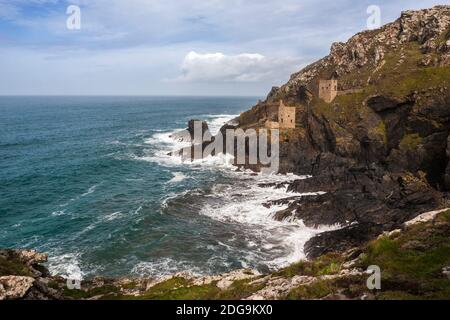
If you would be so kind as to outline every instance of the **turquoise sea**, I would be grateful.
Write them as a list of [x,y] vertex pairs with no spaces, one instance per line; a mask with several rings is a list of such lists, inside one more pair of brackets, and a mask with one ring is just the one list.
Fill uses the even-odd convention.
[[235,172],[223,156],[194,163],[184,163],[167,155],[169,151],[177,148],[179,143],[170,139],[170,134],[185,128],[189,118],[207,120],[214,133],[219,127],[256,103],[257,97],[0,97],[0,247],[36,249],[49,254],[48,265],[52,273],[72,277],[85,277],[91,275],[120,276],[158,276],[186,270],[196,274],[210,274],[248,267],[265,270],[279,267],[302,258],[303,242],[319,231],[306,228],[299,222],[276,222],[270,216],[282,207],[267,208],[262,205],[265,201],[291,196],[283,190],[259,187],[258,182],[280,181],[296,178],[291,176],[260,177],[247,172]]

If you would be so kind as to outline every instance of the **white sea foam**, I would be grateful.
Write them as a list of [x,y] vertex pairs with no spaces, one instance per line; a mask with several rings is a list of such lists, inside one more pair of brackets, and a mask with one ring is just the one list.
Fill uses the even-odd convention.
[[184,167],[188,167],[192,169],[216,169],[214,170],[223,169],[231,169],[236,168],[232,165],[234,158],[232,155],[222,153],[215,156],[209,156],[201,159],[197,159],[193,161],[188,160],[184,160],[178,156],[173,156],[169,155],[167,150],[160,150],[151,155],[140,156],[132,155],[129,156],[135,160],[156,163],[162,166],[170,168],[183,166]]
[[125,180],[125,181],[130,182],[140,182],[145,180],[143,178],[139,178],[133,179],[128,178],[126,179]]
[[[103,183],[99,183],[92,186],[85,192],[83,194],[79,195],[74,198],[72,198],[68,201],[64,203],[59,205],[59,207],[66,207],[73,202],[74,202],[90,194],[94,193],[97,187]],[[57,215],[61,215],[59,214],[53,214],[56,213],[66,211],[64,210],[62,211],[55,211],[51,214]]]
[[88,191],[84,193],[80,196],[83,197],[84,197],[88,195],[93,193],[99,185],[100,184],[96,184],[92,186],[87,190]]
[[[338,228],[338,226],[330,226],[317,229],[306,227],[301,220],[292,219],[285,221],[276,221],[273,217],[276,212],[287,209],[288,204],[273,205],[269,207],[262,205],[270,201],[295,197],[301,197],[319,194],[321,192],[308,194],[294,193],[287,193],[286,188],[264,187],[258,186],[258,183],[281,182],[302,178],[298,176],[286,176],[276,175],[272,176],[256,175],[250,175],[256,182],[246,184],[228,185],[217,184],[212,190],[216,201],[204,206],[200,213],[213,219],[227,223],[235,223],[246,226],[248,246],[255,247],[256,242],[265,252],[273,252],[273,255],[269,254],[265,262],[269,267],[280,268],[305,258],[303,247],[309,239],[319,233]],[[261,259],[261,255],[256,254],[255,259]]]
[[52,212],[52,216],[61,216],[66,214],[66,210],[60,210]]
[[106,221],[112,221],[117,219],[121,217],[122,215],[120,211],[116,211],[118,212],[114,212],[106,215],[101,218],[101,220]]
[[144,144],[156,146],[159,149],[165,150],[167,153],[171,151],[175,151],[185,147],[190,146],[190,142],[183,142],[173,138],[172,135],[184,129],[177,129],[175,130],[157,133],[151,137],[144,140]]
[[[169,131],[159,132],[154,133],[151,137],[144,140],[144,144],[152,147],[152,149],[144,150],[145,154],[142,156],[131,154],[130,157],[135,160],[155,163],[167,167],[174,167],[187,165],[193,167],[204,166],[227,167],[231,167],[232,159],[230,156],[222,154],[214,157],[207,157],[204,159],[193,161],[183,161],[181,157],[168,155],[169,153],[181,150],[182,149],[191,146],[190,142],[179,141],[172,138],[172,135],[185,129],[181,128]],[[208,121],[210,131],[213,135],[217,134],[219,130],[224,124],[238,116],[236,115],[225,115],[227,114],[214,115],[209,114],[200,117]]]
[[80,254],[76,253],[66,253],[68,254],[56,255],[50,255],[48,262],[48,269],[52,275],[57,275],[73,280],[82,280],[84,275],[81,269],[79,259],[80,261]]
[[[237,182],[232,184],[218,184],[214,186],[211,194],[205,196],[212,201],[207,200],[199,213],[225,223],[230,223],[242,226],[246,229],[244,237],[247,243],[247,248],[240,248],[229,241],[220,244],[222,250],[238,252],[245,257],[241,262],[243,267],[258,262],[263,263],[272,268],[280,268],[305,258],[304,245],[312,237],[322,232],[339,228],[339,226],[332,226],[322,227],[318,229],[306,227],[302,221],[294,218],[284,221],[276,221],[273,217],[279,211],[287,209],[289,203],[265,207],[264,203],[285,198],[312,196],[321,192],[308,194],[292,193],[287,193],[287,183],[299,179],[304,179],[309,177],[290,174],[286,175],[276,175],[256,174],[251,171],[237,172],[232,164],[233,156],[221,154],[194,161],[182,161],[181,157],[167,155],[171,151],[177,150],[190,145],[175,140],[170,137],[175,131],[169,132],[158,132],[144,142],[157,147],[150,152],[141,157],[134,156],[136,160],[154,162],[167,167],[177,167],[181,166],[195,170],[221,170]],[[202,118],[207,120],[212,134],[216,134],[225,123],[233,119],[237,115],[206,115]],[[177,194],[172,192],[162,201],[161,208],[166,209],[172,199],[185,196],[188,190]],[[173,173],[172,183],[181,181],[186,177],[177,171]],[[153,271],[162,266],[152,263],[135,267],[137,268],[148,268]],[[263,187],[258,184],[286,183],[285,187]],[[173,269],[179,270],[179,265]]]
[[219,131],[222,126],[237,117],[239,116],[237,115],[230,115],[223,114],[219,115],[206,115],[207,120],[209,129],[212,135],[216,135]]
[[167,195],[168,196],[164,198],[161,203],[161,208],[164,209],[168,208],[170,200],[176,199],[176,198],[185,196],[186,194],[191,192],[195,192],[195,190],[185,190],[185,191],[178,193],[174,193],[172,192]]
[[182,181],[186,179],[187,178],[185,174],[181,172],[174,172],[172,173],[173,177],[169,182],[170,183],[177,183]]
[[134,209],[133,215],[135,215],[139,214],[143,207],[141,206],[139,206],[135,211]]

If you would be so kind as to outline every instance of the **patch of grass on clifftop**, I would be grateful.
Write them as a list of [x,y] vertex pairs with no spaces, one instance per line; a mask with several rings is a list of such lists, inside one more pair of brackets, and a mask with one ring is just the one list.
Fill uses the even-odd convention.
[[28,266],[18,259],[14,258],[8,259],[2,256],[0,256],[0,276],[8,276],[12,275],[17,276],[32,276],[32,275],[28,267]]
[[302,261],[292,265],[276,273],[277,276],[292,277],[298,275],[313,276],[317,276],[337,274],[341,269],[342,264],[344,260],[342,256],[334,253],[330,253],[311,261]]
[[239,280],[234,282],[231,286],[226,289],[219,292],[215,299],[224,300],[238,300],[246,298],[258,291],[264,287],[264,283],[257,283],[253,284],[252,281],[255,279],[246,279],[244,280]]
[[359,299],[367,290],[365,283],[366,281],[364,276],[349,276],[335,279],[321,279],[314,282],[312,284],[300,286],[290,291],[286,297],[283,297],[288,300],[303,300],[326,299],[338,300],[341,299]]
[[394,298],[441,299],[450,299],[450,279],[442,274],[442,269],[450,265],[450,211],[438,216],[434,222],[414,225],[394,239],[383,237],[370,243],[362,259],[364,267],[371,265],[380,265],[382,276],[382,292],[377,298],[384,299]]
[[412,70],[398,76],[392,77],[392,81],[387,81],[382,83],[382,90],[391,96],[398,97],[403,97],[415,91],[418,91],[432,87],[447,86],[449,85],[450,73],[450,67],[428,67],[415,70]]
[[105,300],[237,300],[245,298],[256,292],[262,288],[264,284],[252,284],[250,279],[234,281],[228,288],[224,289],[217,287],[217,281],[202,285],[194,285],[187,279],[175,277],[157,284],[141,295],[137,296],[129,295],[117,294],[113,292],[102,297]]
[[64,288],[63,292],[64,296],[69,297],[75,299],[87,299],[92,298],[98,296],[102,296],[108,294],[112,294],[117,293],[119,292],[119,288],[115,286],[111,285],[104,285],[104,286],[93,288],[89,290],[80,290],[76,289],[72,290],[67,288]]
[[386,62],[380,72],[381,75],[376,84],[377,91],[388,96],[401,98],[415,91],[437,86],[448,86],[450,77],[450,67],[427,67],[419,66],[421,60],[426,57],[420,50],[420,44],[411,42],[400,50],[389,52],[385,58]]

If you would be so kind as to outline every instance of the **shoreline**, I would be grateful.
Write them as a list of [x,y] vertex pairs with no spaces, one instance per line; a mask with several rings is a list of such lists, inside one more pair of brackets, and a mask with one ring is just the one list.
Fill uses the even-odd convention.
[[[405,223],[402,228],[382,235],[364,245],[340,254],[328,254],[316,259],[296,263],[278,271],[264,274],[244,269],[214,276],[194,277],[184,272],[157,279],[145,278],[114,278],[96,277],[78,282],[69,282],[63,278],[51,276],[41,264],[47,260],[47,255],[38,253],[33,250],[0,250],[0,299],[55,300],[135,300],[172,299],[190,300],[205,299],[228,300],[252,300],[297,299],[369,300],[391,298],[401,299],[414,297],[414,291],[401,286],[401,279],[389,278],[389,281],[397,281],[399,286],[395,292],[389,287],[383,290],[374,291],[365,286],[367,278],[366,268],[372,264],[380,265],[385,273],[390,274],[393,263],[401,263],[393,269],[401,273],[411,272],[411,268],[402,264],[403,254],[410,252],[427,256],[420,248],[425,245],[434,250],[440,250],[449,244],[450,228],[450,211],[449,208],[421,214],[416,218]],[[428,270],[439,270],[440,273],[414,280],[429,286],[437,279],[450,279],[450,268],[437,261],[430,261],[427,265],[413,266],[422,272]],[[405,248],[400,252],[380,251],[372,251],[384,243],[388,243]],[[425,292],[430,297],[445,298],[445,287],[439,290],[429,289]],[[447,241],[443,243],[432,237],[424,238],[424,232],[446,237]],[[389,264],[383,261],[385,254],[390,257]],[[401,265],[405,269],[398,269]]]

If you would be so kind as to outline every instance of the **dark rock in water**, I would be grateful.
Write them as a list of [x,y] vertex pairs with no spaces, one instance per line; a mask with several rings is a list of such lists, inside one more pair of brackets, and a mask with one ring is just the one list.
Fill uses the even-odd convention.
[[[191,146],[186,147],[176,151],[168,153],[169,156],[179,156],[183,158],[183,160],[191,161],[194,160],[196,147],[201,145],[200,151],[201,150],[200,156],[202,156],[205,149],[210,143],[214,141],[214,137],[210,133],[208,125],[206,121],[197,120],[193,119],[188,121],[188,128],[182,131],[173,134],[169,137],[179,142],[191,143]],[[198,130],[197,137],[195,132],[196,128]],[[211,155],[216,155],[213,151]]]
[[[206,121],[191,119],[193,120],[189,120],[187,129],[173,134],[170,137],[175,140],[181,142],[187,142],[198,143],[202,142],[203,137],[204,139],[209,141],[212,136],[210,133],[208,125]],[[196,128],[202,130],[197,133],[198,138],[196,142],[195,131]]]
[[322,195],[303,197],[289,205],[289,208],[276,214],[275,218],[280,220],[294,217],[303,221],[307,226],[316,227],[323,225],[341,225],[343,229],[327,232],[313,238],[309,242],[309,257],[315,257],[322,252],[340,251],[349,249],[359,241],[360,245],[367,239],[358,235],[365,233],[368,225],[377,227],[371,228],[370,237],[375,236],[384,231],[388,231],[399,228],[402,224],[423,212],[438,207],[442,200],[441,194],[430,186],[424,178],[417,177],[411,174],[392,174],[385,172],[379,168],[365,171],[360,168],[355,168],[336,173],[323,174],[309,179],[295,181],[290,185],[289,190],[301,193],[316,191],[326,191]]
[[[281,129],[279,151],[279,173],[291,172],[300,175],[312,175],[311,179],[295,181],[288,186],[289,191],[303,193],[326,192],[326,194],[290,199],[286,210],[276,213],[275,219],[302,219],[307,226],[340,225],[343,229],[328,232],[310,240],[309,257],[328,251],[339,251],[365,241],[367,234],[373,236],[379,232],[391,230],[422,212],[440,206],[444,190],[450,190],[450,81],[450,52],[448,27],[450,19],[450,6],[437,6],[430,9],[404,12],[398,20],[379,29],[359,33],[344,43],[333,44],[329,55],[294,74],[286,84],[272,89],[265,101],[260,101],[250,110],[241,114],[232,128],[251,129],[264,128],[267,120],[278,119],[279,100],[296,109],[296,128]],[[319,81],[331,78],[338,80],[338,96],[329,104],[319,98]],[[243,165],[239,168],[258,171],[259,166]],[[266,184],[267,187],[284,187],[284,184]],[[232,126],[228,124],[221,128],[222,133]],[[269,207],[277,202],[263,204]]]
[[[441,206],[443,191],[450,190],[450,40],[449,36],[450,6],[437,6],[430,9],[404,12],[400,18],[380,29],[359,33],[344,43],[333,44],[329,55],[294,74],[286,84],[272,89],[265,101],[261,101],[250,110],[241,114],[239,120],[240,128],[262,128],[266,121],[277,119],[279,101],[296,108],[296,128],[280,131],[280,172],[314,176],[310,179],[296,181],[290,184],[289,191],[303,193],[323,191],[327,194],[299,198],[288,203],[288,208],[276,214],[275,219],[302,219],[307,226],[314,226],[340,224],[344,229],[328,232],[310,240],[308,254],[311,258],[327,251],[340,251],[361,243],[380,232],[391,230],[420,213]],[[338,95],[330,104],[319,98],[319,81],[332,77],[338,81]],[[272,188],[278,184],[266,185]]]
[[[268,201],[264,203],[263,204],[264,207],[269,208],[273,206],[279,205],[283,205],[290,204],[302,197],[294,196],[294,197],[290,197],[281,199]],[[279,219],[278,219],[275,217],[276,220],[285,220],[281,218]]]
[[258,186],[262,188],[270,188],[281,189],[286,188],[289,184],[289,182],[284,182],[278,183],[280,182],[276,182],[272,183],[259,183]]

